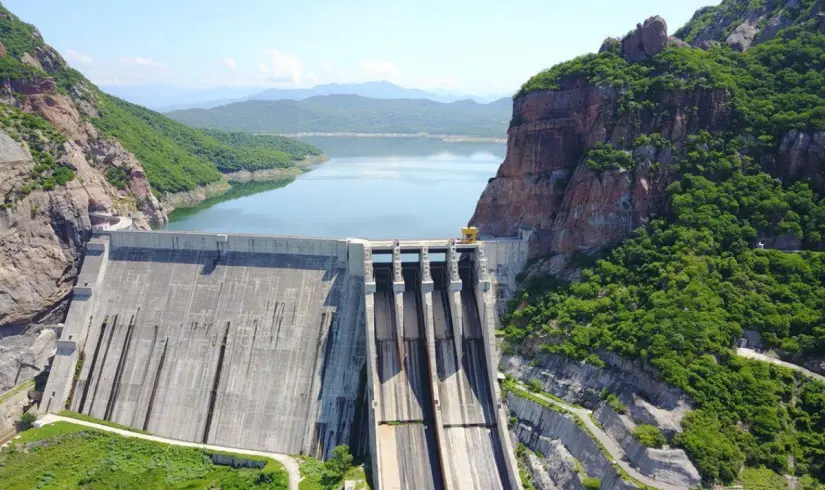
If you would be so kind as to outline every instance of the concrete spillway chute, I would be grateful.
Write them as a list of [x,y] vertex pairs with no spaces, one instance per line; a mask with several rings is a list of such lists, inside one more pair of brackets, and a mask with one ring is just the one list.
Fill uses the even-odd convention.
[[397,346],[399,359],[405,359],[404,336],[404,303],[403,299],[406,288],[402,270],[401,250],[400,246],[393,246],[392,256],[393,274],[392,284]]
[[447,294],[449,302],[453,332],[454,347],[457,359],[461,360],[463,356],[463,324],[461,302],[460,296],[463,284],[459,272],[459,253],[454,242],[450,244],[447,253],[447,271],[448,275]]

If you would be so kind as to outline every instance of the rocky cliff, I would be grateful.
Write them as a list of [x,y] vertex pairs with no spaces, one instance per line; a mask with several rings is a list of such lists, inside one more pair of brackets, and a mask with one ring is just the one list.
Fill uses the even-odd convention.
[[34,321],[62,321],[62,308],[68,298],[82,258],[82,252],[92,230],[91,212],[132,215],[134,227],[148,229],[150,222],[166,221],[166,212],[155,196],[140,162],[116,141],[101,135],[89,121],[98,116],[96,90],[81,76],[69,67],[57,52],[43,43],[39,32],[33,27],[22,23],[0,5],[0,63],[3,79],[0,89],[0,353],[0,392],[35,375],[42,370],[54,352],[56,335],[52,330],[25,326]]
[[[523,227],[532,227],[529,276],[502,322],[508,350],[533,360],[505,357],[504,371],[539,389],[589,408],[603,407],[596,415],[606,430],[644,474],[682,486],[732,484],[741,482],[743,468],[765,468],[814,488],[825,479],[821,455],[825,449],[825,400],[821,384],[764,362],[742,358],[734,349],[744,330],[760,332],[767,345],[801,365],[818,365],[825,350],[825,154],[825,5],[820,0],[724,0],[719,6],[700,10],[687,26],[670,37],[663,19],[651,17],[622,39],[606,39],[598,52],[562,63],[531,77],[514,97],[507,157],[481,197],[472,220],[486,235],[513,236]],[[538,446],[534,422],[515,429],[523,443]],[[565,482],[569,471],[558,467],[549,473],[558,487],[553,471]],[[514,405],[520,425],[529,412]],[[548,465],[521,459],[533,469]]]
[[[582,63],[557,71],[550,90],[521,90],[513,100],[513,115],[508,133],[507,155],[494,178],[487,184],[470,221],[485,235],[514,237],[519,227],[535,228],[531,256],[590,252],[621,242],[636,228],[665,213],[666,187],[680,176],[673,166],[674,154],[683,150],[687,137],[700,131],[724,132],[739,123],[733,90],[718,83],[683,83],[691,73],[666,74],[648,94],[647,100],[633,100],[635,88],[624,85],[625,80],[604,79],[594,67],[599,60],[608,66],[602,72],[620,64],[632,76],[637,73],[650,78],[671,67],[668,55],[675,50],[697,49],[668,34],[666,22],[657,16],[640,25],[622,40],[607,39],[601,48],[603,55],[582,58]],[[792,130],[784,133],[776,146],[759,159],[766,171],[786,181],[810,179],[818,190],[825,188],[825,132]],[[589,152],[603,142],[632,154],[627,163],[597,169],[589,162]],[[665,144],[651,145],[638,140],[647,135],[663,136]]]
[[[148,228],[150,221],[165,221],[166,214],[152,192],[140,163],[116,142],[102,137],[86,119],[94,115],[94,107],[88,101],[59,93],[52,80],[34,79],[30,80],[8,80],[0,90],[3,116],[0,120],[0,194],[3,198],[3,207],[0,211],[0,301],[0,325],[26,323],[59,305],[69,292],[76,273],[82,249],[91,232],[90,211],[125,214],[133,213],[137,227]],[[47,48],[33,54],[24,52],[23,59],[55,71],[68,69],[58,54]],[[105,177],[110,168],[120,169],[129,179],[120,190]],[[51,180],[63,170],[68,168],[71,178],[60,186]],[[42,170],[46,153],[52,169]],[[43,121],[55,129],[54,133],[40,127]],[[80,94],[87,93],[86,87],[79,85],[74,92]]]

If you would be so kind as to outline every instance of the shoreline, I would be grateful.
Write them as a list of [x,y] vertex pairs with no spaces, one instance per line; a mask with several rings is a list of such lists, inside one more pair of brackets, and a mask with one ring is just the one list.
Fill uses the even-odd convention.
[[253,182],[274,182],[288,180],[293,180],[298,176],[308,171],[312,166],[330,160],[326,153],[316,156],[308,156],[300,160],[293,161],[293,166],[285,168],[276,168],[252,171],[242,170],[223,174],[220,180],[191,190],[174,193],[166,193],[161,202],[169,215],[176,209],[192,208],[207,200],[219,197],[231,190],[233,184],[243,184]]
[[492,137],[465,135],[435,134],[425,133],[365,133],[343,132],[300,132],[296,133],[254,133],[264,135],[275,135],[292,138],[313,137],[377,138],[418,138],[437,139],[449,143],[493,143],[506,144],[508,138],[504,137]]

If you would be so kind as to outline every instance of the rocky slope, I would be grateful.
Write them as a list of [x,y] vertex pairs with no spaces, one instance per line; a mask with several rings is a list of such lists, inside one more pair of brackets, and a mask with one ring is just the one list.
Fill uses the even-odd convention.
[[[95,128],[80,117],[79,107],[68,97],[57,92],[53,84],[32,80],[5,84],[3,103],[41,117],[57,129],[60,140],[51,140],[34,126],[16,126],[10,121],[18,112],[6,109],[6,115],[0,123],[0,195],[4,196],[4,209],[0,210],[0,306],[0,325],[25,323],[58,305],[68,294],[76,273],[81,250],[91,233],[90,211],[113,213],[135,213],[137,227],[149,228],[149,221],[164,221],[167,215],[155,197],[138,161],[115,141],[100,138]],[[63,185],[44,187],[34,176],[36,163],[30,152],[42,153],[48,147],[54,155],[55,165],[72,170],[73,178]],[[119,190],[105,178],[107,168],[122,168],[129,177],[128,186]],[[58,54],[43,51],[43,64],[60,62]],[[38,177],[49,173],[38,171]]]
[[[573,72],[560,77],[552,90],[521,91],[513,100],[513,115],[508,133],[507,157],[481,196],[471,221],[483,234],[495,236],[515,236],[519,227],[535,228],[532,256],[595,251],[622,241],[637,227],[647,224],[651,217],[665,212],[665,188],[679,176],[670,168],[674,152],[682,148],[687,137],[702,130],[713,133],[727,130],[737,122],[732,90],[701,84],[679,84],[675,90],[662,87],[652,107],[627,105],[628,89],[610,81],[593,83],[592,77]],[[770,173],[787,181],[809,178],[819,190],[825,189],[825,132],[792,130],[784,133],[773,151],[762,157],[762,164]],[[602,45],[601,52],[612,51],[629,63],[649,61],[669,49],[686,47],[687,43],[668,35],[665,20],[654,16],[621,40],[609,39]],[[588,163],[588,152],[603,141],[632,153],[631,166],[594,171]],[[669,143],[663,146],[636,143],[640,135],[659,134]],[[816,9],[798,15],[811,22],[825,23]],[[698,39],[713,37],[714,31],[691,28]],[[728,11],[723,7],[732,2],[725,2],[718,12]]]
[[[758,1],[725,0],[717,7],[702,10],[672,37],[663,18],[651,17],[622,39],[606,39],[598,52],[557,65],[530,78],[514,98],[507,157],[483,193],[471,221],[486,235],[515,236],[521,226],[534,229],[530,250],[533,261],[504,321],[508,350],[533,361],[508,360],[504,368],[515,377],[540,381],[544,391],[599,410],[596,415],[630,460],[656,478],[682,486],[732,484],[743,481],[743,471],[763,467],[803,488],[818,488],[825,479],[825,387],[790,370],[736,356],[735,347],[746,329],[758,331],[770,348],[800,365],[818,365],[825,351],[825,133],[825,3],[818,0]],[[538,438],[552,426],[532,417],[522,404],[515,407],[519,440],[537,451],[551,450]],[[557,486],[576,486],[566,469],[539,459],[521,458],[540,483],[542,467]],[[665,437],[662,449],[643,448],[637,430],[646,431]],[[628,408],[627,417],[604,407],[602,387]],[[577,435],[555,434],[570,453]]]

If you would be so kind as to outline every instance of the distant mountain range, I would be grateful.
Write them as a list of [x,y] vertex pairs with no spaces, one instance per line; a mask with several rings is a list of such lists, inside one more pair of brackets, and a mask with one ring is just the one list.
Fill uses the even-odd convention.
[[[323,95],[305,98],[301,100],[250,100],[208,109],[193,109],[174,111],[165,114],[170,118],[194,127],[258,133],[348,132],[355,133],[418,133],[496,137],[501,138],[505,137],[512,109],[512,100],[508,97],[484,104],[469,99],[446,103],[420,98],[370,98],[358,95]],[[386,94],[392,93],[388,87]]]
[[320,85],[311,88],[291,89],[269,89],[261,87],[232,87],[224,86],[211,89],[199,90],[162,86],[100,86],[104,91],[131,102],[162,112],[197,108],[208,109],[231,103],[252,100],[301,100],[320,95],[353,95],[381,99],[424,99],[447,103],[467,99],[482,103],[490,102],[511,95],[502,93],[498,94],[472,95],[442,91],[427,91],[402,87],[386,81],[375,81],[362,83],[340,84],[335,83]]

